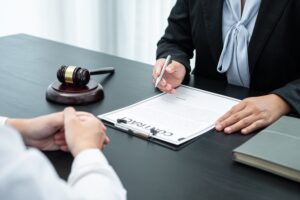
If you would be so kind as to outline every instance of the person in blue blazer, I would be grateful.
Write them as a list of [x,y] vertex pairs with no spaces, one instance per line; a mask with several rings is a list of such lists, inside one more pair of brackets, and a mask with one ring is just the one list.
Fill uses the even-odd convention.
[[243,100],[217,120],[215,128],[228,134],[240,131],[244,135],[269,125],[283,115],[290,113],[300,115],[300,4],[300,0],[177,0],[168,19],[168,24],[165,33],[158,43],[157,52],[157,61],[154,67],[152,76],[155,81],[159,75],[167,55],[172,55],[172,62],[168,66],[164,75],[158,86],[161,91],[173,93],[191,71],[189,60],[193,57],[193,51],[196,50],[196,60],[195,67],[192,72],[194,75],[222,81],[226,84],[230,84],[265,92],[265,96],[250,97]]

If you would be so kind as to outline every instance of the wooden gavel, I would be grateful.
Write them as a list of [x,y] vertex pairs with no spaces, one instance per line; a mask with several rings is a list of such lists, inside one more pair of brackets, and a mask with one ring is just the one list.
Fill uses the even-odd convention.
[[92,75],[104,74],[109,73],[114,73],[114,69],[113,67],[109,67],[93,70],[90,71],[84,68],[73,66],[66,66],[64,65],[60,67],[57,72],[57,78],[61,83],[72,86],[78,87],[85,86],[89,82],[91,74]]

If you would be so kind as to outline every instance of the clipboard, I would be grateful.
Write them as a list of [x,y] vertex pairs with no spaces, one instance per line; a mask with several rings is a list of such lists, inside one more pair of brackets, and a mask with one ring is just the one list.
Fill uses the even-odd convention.
[[129,134],[163,146],[174,150],[178,150],[195,141],[198,137],[214,128],[215,121],[232,107],[237,104],[240,100],[210,92],[183,85],[177,88],[175,94],[162,93],[123,108],[99,115],[98,116],[105,124],[113,128]]
[[119,131],[120,131],[129,135],[129,136],[136,137],[140,138],[146,141],[154,143],[169,149],[176,151],[178,151],[192,143],[198,139],[198,137],[200,137],[203,135],[200,135],[186,142],[179,145],[176,145],[157,139],[156,138],[133,133],[133,131],[132,130],[128,130],[118,127],[120,126],[114,126],[116,125],[104,119],[101,119],[103,123],[107,126]]

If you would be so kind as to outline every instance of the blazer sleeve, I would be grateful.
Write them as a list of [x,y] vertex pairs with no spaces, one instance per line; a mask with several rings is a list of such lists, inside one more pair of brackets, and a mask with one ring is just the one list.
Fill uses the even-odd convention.
[[191,32],[191,25],[189,13],[189,8],[187,0],[177,0],[176,4],[172,9],[170,15],[168,19],[168,25],[163,36],[159,41],[157,45],[157,49],[156,56],[157,59],[162,58],[166,58],[169,53],[172,57],[172,59],[177,61],[181,63],[185,66],[187,70],[187,74],[189,74],[191,70],[190,64],[190,60],[193,56],[194,47]]
[[291,82],[284,86],[284,87],[274,90],[272,93],[279,95],[282,98],[289,104],[292,110],[292,114],[297,114],[295,115],[300,116],[300,79],[298,79],[296,80]]

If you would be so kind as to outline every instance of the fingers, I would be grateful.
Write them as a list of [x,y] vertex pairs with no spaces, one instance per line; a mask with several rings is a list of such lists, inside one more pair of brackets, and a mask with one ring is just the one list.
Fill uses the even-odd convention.
[[[162,91],[168,93],[174,93],[175,91],[174,87],[169,83],[167,82],[166,77],[170,77],[175,72],[175,68],[174,64],[170,63],[167,67],[164,75],[160,82],[159,81],[158,88]],[[160,74],[162,69],[165,62],[165,59],[159,59],[156,64],[154,68],[152,76],[153,78],[153,84],[155,84],[156,80]]]
[[171,62],[166,69],[166,72],[170,74],[174,73],[175,71],[176,73],[176,67],[174,61],[173,63]]
[[230,134],[238,131],[242,131],[240,132],[245,135],[250,133],[256,130],[264,127],[268,125],[267,121],[263,119],[251,116],[251,117],[244,119],[240,121],[239,121],[231,126],[225,128],[224,131],[225,134]]
[[174,87],[170,84],[166,84],[165,86],[159,86],[159,89],[164,92],[171,94],[174,94],[176,92],[175,88],[172,88]]
[[54,135],[54,143],[57,147],[58,145],[58,148],[64,151],[68,151],[67,143],[66,142],[64,132],[60,132]]
[[247,127],[256,121],[260,119],[255,113],[251,107],[247,106],[247,104],[246,103],[242,101],[231,109],[221,117],[217,120],[216,125],[215,127],[217,131],[221,131],[223,130],[225,134],[230,134],[241,130]]
[[[172,61],[166,68],[166,70],[162,78],[157,87],[163,92],[170,93],[175,93],[176,89],[182,82],[186,74],[186,69],[183,64],[180,63],[173,60]],[[159,59],[156,64],[154,68],[152,78],[153,76],[153,84],[155,84],[157,78],[160,74],[165,61],[165,59]]]
[[243,134],[248,134],[254,131],[264,127],[270,124],[276,120],[286,112],[285,108],[279,109],[282,104],[281,101],[277,101],[278,99],[271,95],[267,95],[265,96],[246,98],[217,120],[215,127],[217,131],[224,131],[225,134],[230,134],[239,131]]
[[244,102],[240,102],[240,103],[232,107],[230,110],[217,120],[216,124],[220,125],[219,128],[220,129],[222,130],[223,128],[220,123],[221,122],[222,122],[234,114],[244,109],[246,105]]
[[60,131],[58,132],[54,135],[54,139],[56,140],[60,140],[65,139],[64,131]]
[[248,134],[256,130],[264,127],[268,125],[268,123],[264,120],[258,120],[256,121],[247,127],[242,129],[241,132],[243,134]]
[[[179,84],[174,84],[172,80],[173,78],[173,74],[175,71],[173,67],[169,65],[166,69],[166,71],[164,77],[165,78],[162,78],[157,87],[163,92],[169,93],[172,94],[176,92],[175,87]],[[171,69],[168,68],[171,67]]]
[[68,145],[67,144],[65,140],[66,139],[61,139],[63,140],[54,140],[54,143],[58,148],[59,149],[63,151],[69,151]]
[[65,136],[62,132],[62,135],[60,132],[59,134],[55,134],[54,136],[54,140],[55,142],[60,141],[65,141]]
[[104,142],[105,146],[106,145],[110,143],[110,140],[108,136],[106,135]]
[[73,107],[67,107],[64,111],[65,130],[66,134],[61,133],[57,133],[54,137],[54,142],[61,150],[66,151],[71,151],[73,155],[77,155],[80,151],[86,148],[96,147],[100,149],[103,149],[105,145],[106,145],[110,142],[109,138],[105,135],[106,128],[104,124],[96,117],[93,114],[84,112],[77,112]]
[[80,111],[76,111],[76,115],[77,117],[86,116],[90,116],[88,117],[95,116],[93,114],[86,112]]
[[77,121],[77,117],[75,109],[72,107],[68,107],[64,109],[64,116],[65,128],[68,128],[72,122],[76,122]]
[[59,146],[62,146],[67,144],[65,140],[54,140],[54,143]]
[[159,90],[162,90],[160,91],[168,93],[172,94],[175,93],[176,90],[175,89],[171,84],[167,83],[165,79],[162,79],[159,84],[158,86]]
[[165,59],[161,59],[157,60],[157,61],[154,67],[152,75],[153,79],[156,80],[158,76],[159,76],[165,61]]
[[[249,125],[256,118],[247,118],[248,116],[252,114],[252,110],[248,108],[245,108],[245,105],[242,103],[235,106],[228,112],[223,115],[216,123],[216,130],[221,131],[224,129],[224,132],[229,134],[238,130],[241,130],[238,128],[245,128],[241,126]],[[229,127],[234,124],[237,124],[233,127]]]
[[106,127],[101,121],[102,120],[98,120],[100,121],[101,129],[102,128],[105,133],[107,129]]
[[64,146],[59,146],[59,149],[66,152],[69,152],[69,149],[67,145],[62,145]]
[[[250,116],[243,118],[239,120],[235,121],[230,124],[226,126],[227,125],[223,126],[227,128],[224,129],[225,134],[229,134],[242,130],[255,123],[258,121],[261,121],[261,117],[260,119],[259,117],[254,115],[250,115]],[[245,130],[244,133],[242,132],[244,134],[246,134]]]

